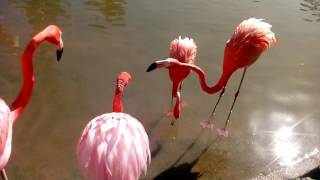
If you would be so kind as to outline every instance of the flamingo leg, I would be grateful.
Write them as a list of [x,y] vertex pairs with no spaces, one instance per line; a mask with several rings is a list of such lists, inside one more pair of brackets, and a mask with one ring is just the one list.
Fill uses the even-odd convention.
[[173,101],[174,97],[172,95],[171,97],[171,101],[170,105],[171,103],[170,108],[170,112],[173,108]]
[[213,128],[214,118],[215,112],[218,105],[221,99],[224,94],[225,90],[225,86],[224,86],[220,93],[219,97],[208,119],[209,120],[205,120],[201,122],[200,121],[200,126],[203,128],[208,128],[212,129]]
[[240,92],[240,89],[243,82],[244,78],[247,68],[244,68],[243,74],[242,75],[241,80],[236,93],[235,94],[233,102],[228,114],[227,119],[225,123],[224,128],[218,129],[219,136],[220,135],[221,135],[225,137],[229,136],[228,135],[228,133],[227,128],[230,122],[230,118],[234,107],[235,103]]
[[[178,108],[176,106],[179,106],[178,110],[179,108],[179,112],[180,114],[181,104],[181,96],[182,84],[182,80],[179,85],[179,89],[177,93],[176,99],[176,103],[175,107],[173,108]],[[175,118],[174,120],[173,118],[170,124],[173,126],[174,126],[175,122]]]
[[1,171],[1,179],[4,180],[8,180],[5,169],[3,168]]
[[213,124],[213,118],[215,114],[215,111],[221,99],[224,94],[225,90],[225,88],[224,86],[220,93],[219,97],[214,107],[213,112],[212,110],[210,117],[209,115],[209,119]]

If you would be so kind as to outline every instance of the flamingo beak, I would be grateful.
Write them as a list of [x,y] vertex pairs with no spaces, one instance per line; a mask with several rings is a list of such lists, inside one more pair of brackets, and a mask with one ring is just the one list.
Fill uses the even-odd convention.
[[57,57],[57,61],[60,61],[61,58],[63,53],[64,45],[62,38],[61,36],[60,39],[58,47],[58,50],[56,52]]
[[61,58],[63,53],[63,48],[56,51],[57,58],[57,61],[60,61]]
[[147,68],[147,72],[149,72],[155,70],[157,67],[157,63],[153,62],[155,63],[153,63]]

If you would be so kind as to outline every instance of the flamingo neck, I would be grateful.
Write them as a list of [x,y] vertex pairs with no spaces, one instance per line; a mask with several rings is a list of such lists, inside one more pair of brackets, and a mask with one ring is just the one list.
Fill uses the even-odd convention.
[[189,69],[197,73],[200,85],[203,91],[204,91],[209,94],[213,94],[219,91],[224,87],[225,87],[229,79],[233,72],[234,71],[223,71],[223,72],[219,80],[214,86],[210,87],[207,85],[206,80],[206,75],[204,71],[201,68],[194,65],[187,64],[185,63],[181,63],[181,66],[185,68]]
[[122,99],[121,100],[123,92],[121,91],[117,88],[115,92],[115,94],[113,104],[113,112],[123,112]]
[[20,115],[28,103],[30,99],[32,92],[34,81],[35,81],[33,69],[32,58],[35,51],[38,46],[44,39],[43,33],[40,33],[34,37],[29,43],[25,49],[21,60],[22,67],[23,83],[22,87],[20,90],[19,94],[10,106],[11,114],[11,119],[12,119],[14,123],[15,121]]

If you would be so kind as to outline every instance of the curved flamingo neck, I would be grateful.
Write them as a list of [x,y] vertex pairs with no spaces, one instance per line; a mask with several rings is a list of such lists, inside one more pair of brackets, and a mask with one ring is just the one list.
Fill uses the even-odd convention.
[[194,65],[192,65],[184,63],[180,63],[180,66],[191,70],[197,73],[200,85],[203,91],[204,91],[209,94],[211,94],[215,93],[219,91],[224,87],[225,87],[229,79],[233,72],[234,71],[223,71],[223,72],[219,80],[214,86],[210,87],[207,85],[206,80],[206,75],[204,71],[201,68]]
[[113,112],[123,112],[122,99],[121,100],[123,92],[121,91],[117,88],[116,87],[115,94],[113,104]]
[[23,84],[18,96],[10,106],[12,120],[15,121],[20,115],[28,103],[31,97],[34,81],[35,81],[33,69],[32,58],[35,51],[38,46],[45,38],[44,33],[40,33],[37,35],[30,41],[25,49],[21,60],[22,66]]

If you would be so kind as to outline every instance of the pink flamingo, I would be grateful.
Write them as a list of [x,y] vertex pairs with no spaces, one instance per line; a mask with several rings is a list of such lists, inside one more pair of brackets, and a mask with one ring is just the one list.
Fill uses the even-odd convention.
[[116,83],[115,94],[113,104],[113,112],[104,114],[96,117],[87,124],[80,138],[77,148],[77,154],[80,167],[85,177],[95,180],[138,180],[142,172],[146,173],[147,167],[151,160],[150,156],[149,141],[148,137],[143,126],[139,121],[128,114],[122,112],[123,110],[121,98],[122,97],[124,86],[125,88],[131,78],[130,74],[126,72],[122,72],[117,78]]
[[212,128],[213,126],[213,117],[217,106],[225,90],[225,87],[230,77],[237,69],[244,68],[240,83],[236,93],[231,107],[226,120],[224,128],[217,129],[220,136],[228,137],[227,127],[230,122],[230,116],[232,112],[236,100],[239,94],[241,85],[243,81],[247,68],[254,63],[265,50],[270,46],[276,43],[276,39],[274,34],[271,30],[271,25],[267,23],[262,21],[262,19],[250,18],[240,23],[234,32],[231,38],[227,41],[225,49],[224,56],[223,71],[219,81],[212,87],[209,87],[206,83],[206,75],[202,69],[192,64],[182,63],[175,59],[171,58],[165,59],[167,60],[157,61],[150,65],[147,71],[151,71],[157,68],[165,67],[169,69],[177,69],[177,71],[181,69],[190,70],[195,72],[198,74],[199,80],[202,90],[209,94],[215,93],[221,90],[221,92],[217,102],[208,120],[201,123],[202,126]]
[[[178,37],[178,38],[173,40],[170,44],[170,58],[173,58],[183,63],[194,64],[197,52],[197,47],[193,40],[189,38],[185,37],[185,38]],[[191,70],[185,68],[181,68],[177,67],[178,68],[170,68],[169,71],[169,75],[170,79],[172,82],[172,93],[171,106],[173,102],[173,98],[176,98],[176,103],[174,107],[173,115],[177,120],[180,116],[181,106],[181,95],[182,83],[184,79],[188,76],[191,71]],[[170,122],[173,126],[174,122],[174,121]]]
[[3,179],[7,179],[4,167],[5,167],[9,159],[11,152],[12,130],[13,124],[20,115],[28,103],[31,97],[33,85],[35,80],[34,76],[32,60],[33,55],[37,47],[45,40],[53,44],[58,46],[57,55],[58,62],[62,56],[63,48],[63,42],[61,36],[62,32],[57,26],[51,25],[33,37],[25,49],[21,61],[22,65],[23,79],[23,85],[21,89],[19,94],[13,103],[8,107],[4,100],[0,99],[0,164],[1,174]]

